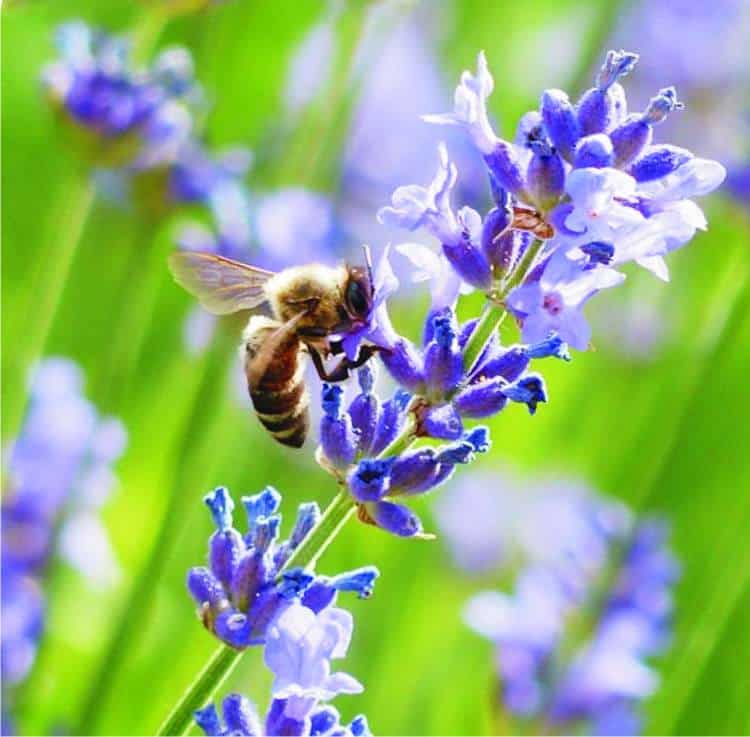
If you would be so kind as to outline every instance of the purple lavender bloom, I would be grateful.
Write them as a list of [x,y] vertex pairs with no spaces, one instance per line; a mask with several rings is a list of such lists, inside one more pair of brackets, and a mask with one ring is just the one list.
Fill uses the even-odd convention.
[[562,252],[557,252],[547,263],[538,281],[533,281],[517,288],[508,295],[507,305],[522,325],[522,339],[530,343],[542,340],[553,331],[576,350],[586,350],[590,341],[591,331],[582,311],[584,304],[601,289],[615,286],[623,281],[625,277],[617,271],[607,268],[586,269],[587,264],[572,260]]
[[421,352],[406,338],[399,338],[392,350],[381,352],[381,358],[393,379],[420,396],[415,411],[418,435],[451,440],[459,439],[464,433],[463,418],[487,418],[503,410],[509,400],[527,404],[533,414],[537,403],[546,401],[546,393],[540,378],[526,372],[532,359],[553,356],[569,360],[563,336],[556,335],[554,325],[543,331],[528,345],[503,347],[494,339],[468,370],[464,367],[464,352],[476,322],[459,327],[453,308],[445,308],[441,311],[428,313]]
[[83,375],[75,363],[65,358],[47,358],[32,374],[29,407],[19,435],[7,450],[4,500],[2,506],[2,680],[6,688],[23,681],[33,664],[39,640],[43,633],[46,605],[40,585],[51,556],[57,554],[84,574],[96,586],[108,586],[118,578],[119,570],[109,540],[98,513],[117,481],[110,467],[123,453],[127,436],[120,422],[112,418],[102,418],[83,394]]
[[180,106],[191,101],[197,95],[190,58],[182,49],[169,49],[162,53],[148,70],[136,70],[130,58],[130,45],[126,38],[108,35],[79,21],[72,21],[59,27],[56,38],[60,59],[44,68],[42,80],[49,97],[67,119],[93,136],[91,150],[101,163],[132,164],[142,157],[149,159],[164,158],[155,151],[173,151],[188,138],[192,126],[190,118]]
[[223,724],[213,703],[195,713],[196,722],[207,735],[370,735],[366,719],[361,714],[344,727],[335,707],[320,705],[340,694],[362,693],[363,686],[351,676],[342,672],[331,673],[331,661],[345,656],[350,642],[353,624],[352,616],[343,609],[332,607],[316,612],[296,601],[288,606],[269,625],[264,657],[265,663],[274,675],[272,698],[263,726],[255,709],[249,700],[237,694],[230,694],[223,701]]
[[[391,206],[382,208],[377,216],[385,225],[425,231],[442,243],[442,257],[410,243],[400,248],[419,268],[418,279],[431,279],[433,299],[437,309],[453,303],[462,285],[479,289],[495,300],[503,291],[510,275],[525,280],[505,301],[524,327],[524,340],[540,340],[553,329],[575,348],[583,351],[589,344],[589,330],[579,308],[600,289],[618,284],[624,278],[610,268],[633,261],[667,280],[666,254],[690,241],[698,229],[706,229],[706,218],[692,199],[718,188],[726,173],[716,161],[697,158],[685,149],[653,143],[654,128],[682,106],[673,87],[661,87],[640,113],[628,116],[624,89],[617,80],[633,71],[639,56],[623,51],[609,52],[593,86],[575,106],[561,90],[546,90],[541,97],[540,111],[532,111],[522,117],[514,143],[500,139],[493,131],[487,111],[487,99],[494,86],[485,57],[480,53],[477,74],[465,72],[457,89],[453,113],[426,116],[427,122],[456,125],[465,129],[487,165],[495,206],[484,218],[470,207],[455,209],[449,200],[459,172],[442,146],[437,174],[427,187],[411,185],[395,189]],[[520,258],[532,243],[531,231],[546,242],[530,264]],[[513,273],[524,262],[526,274]],[[446,263],[455,272],[448,278]]]
[[[591,496],[563,498],[543,515],[525,519],[525,505],[519,512],[530,538],[542,544],[547,555],[540,557],[526,547],[527,563],[510,594],[486,591],[473,599],[465,610],[468,624],[497,645],[504,706],[515,716],[532,724],[545,724],[552,733],[601,733],[597,729],[639,728],[638,705],[655,690],[659,678],[645,660],[663,651],[669,645],[671,624],[671,589],[678,576],[677,563],[667,547],[667,531],[663,521],[652,517],[633,523],[609,503]],[[560,525],[569,532],[559,540],[553,539]],[[581,620],[589,626],[574,628]],[[554,493],[547,496],[554,503]]]
[[[640,0],[625,7],[614,27],[610,43],[638,46],[643,56],[638,73],[629,80],[630,96],[643,106],[666,79],[677,87],[687,110],[685,114],[671,116],[662,126],[663,133],[680,146],[700,150],[703,155],[722,160],[730,171],[747,160],[747,118],[750,104],[747,97],[747,80],[750,73],[750,61],[746,52],[747,39],[750,34],[750,14],[744,0],[719,0],[709,3],[675,0],[660,3],[656,0]],[[678,27],[679,33],[664,34],[664,29]],[[727,191],[733,192],[728,180]]]
[[332,578],[311,575],[299,569],[282,571],[285,562],[319,519],[320,513],[316,504],[301,504],[291,536],[283,542],[278,541],[281,517],[277,512],[281,499],[278,492],[269,487],[257,495],[242,498],[248,521],[248,532],[243,536],[233,526],[234,503],[225,487],[220,487],[204,498],[218,529],[209,540],[209,566],[189,569],[187,586],[198,607],[203,624],[226,644],[236,648],[244,648],[266,642],[269,623],[297,599],[317,613],[332,605],[339,590],[354,591],[361,597],[370,596],[378,571],[370,566]]
[[481,427],[468,432],[459,432],[455,442],[436,447],[424,448],[395,455],[383,455],[405,425],[412,396],[401,389],[389,400],[383,403],[373,392],[372,368],[367,365],[358,371],[360,392],[344,411],[342,388],[324,385],[322,397],[323,413],[320,429],[320,446],[316,455],[320,464],[347,485],[358,506],[361,521],[376,525],[398,536],[411,537],[422,533],[421,521],[398,498],[422,494],[440,485],[451,476],[456,465],[470,463],[476,455],[490,448],[486,429]]

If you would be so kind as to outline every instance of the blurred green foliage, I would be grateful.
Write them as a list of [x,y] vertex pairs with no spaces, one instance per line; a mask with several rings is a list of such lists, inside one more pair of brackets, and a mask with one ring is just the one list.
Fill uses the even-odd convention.
[[[130,214],[97,202],[84,227],[45,352],[72,356],[88,375],[88,395],[105,411],[119,413],[130,431],[129,450],[119,466],[120,489],[104,512],[125,576],[115,591],[94,592],[62,565],[49,571],[50,614],[43,649],[19,702],[20,726],[25,733],[46,733],[80,723],[100,734],[151,734],[215,645],[195,617],[183,584],[187,567],[202,562],[211,525],[199,498],[218,483],[247,494],[271,482],[283,492],[287,520],[300,500],[327,501],[335,492],[325,474],[305,454],[293,454],[270,442],[235,398],[231,370],[239,324],[227,321],[212,351],[202,358],[188,358],[181,348],[182,321],[190,301],[168,278],[162,259],[171,246],[169,223],[153,234]],[[653,733],[748,733],[747,664],[750,653],[750,480],[747,373],[750,362],[750,226],[735,206],[715,199],[709,209],[710,230],[672,258],[672,285],[658,285],[659,305],[673,326],[664,348],[648,360],[632,360],[607,347],[544,368],[552,402],[531,419],[517,407],[494,420],[495,447],[483,465],[574,474],[639,508],[664,512],[673,520],[675,545],[685,571],[677,596],[677,631],[674,645],[661,664],[664,683],[647,708]],[[346,717],[362,710],[378,734],[472,734],[492,731],[491,703],[495,693],[492,647],[469,632],[460,619],[461,604],[486,581],[469,580],[454,570],[441,543],[402,542],[352,522],[320,562],[323,573],[375,562],[383,573],[372,601],[346,601],[357,621],[347,669],[366,685],[365,695],[337,701]],[[37,315],[39,272],[53,258],[63,217],[60,208],[82,175],[38,90],[38,71],[53,55],[51,36],[55,24],[77,16],[115,31],[127,30],[147,8],[125,0],[28,0],[4,9],[2,35],[3,170],[3,369],[9,371]],[[273,144],[274,125],[280,114],[280,91],[291,51],[325,7],[311,0],[233,1],[170,22],[158,44],[183,43],[194,52],[198,76],[213,102],[205,136],[211,145],[244,143],[255,149],[264,165],[252,174],[253,184],[305,182],[309,175],[300,164],[313,142],[307,129],[298,130],[291,162]],[[612,10],[606,0],[541,0],[537,3],[464,1],[449,9],[441,38],[441,61],[450,81],[485,47],[497,81],[492,103],[506,130],[536,100],[543,34],[572,19],[578,24],[577,68],[559,68],[548,58],[542,68],[555,76],[543,83],[560,86],[587,70]],[[250,651],[229,683],[264,705],[270,680],[258,651]],[[319,114],[316,129],[328,142],[318,186],[336,188],[335,155],[346,120]],[[134,335],[144,348],[122,368],[111,352]],[[355,2],[344,14],[342,44],[351,43],[361,5]],[[114,669],[105,655],[119,627],[122,647]],[[81,714],[95,684],[103,685],[88,714]],[[648,277],[637,276],[624,288],[635,295]],[[407,317],[402,327],[415,335],[419,326]],[[429,521],[430,499],[418,503]]]

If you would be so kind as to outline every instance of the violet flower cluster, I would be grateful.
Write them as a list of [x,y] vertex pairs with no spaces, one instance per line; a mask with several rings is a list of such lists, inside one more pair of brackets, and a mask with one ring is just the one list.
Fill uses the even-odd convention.
[[[536,342],[555,332],[575,349],[584,350],[590,342],[590,330],[581,310],[599,290],[617,285],[626,277],[613,267],[633,261],[665,280],[669,277],[664,256],[688,242],[707,222],[692,198],[706,194],[721,184],[726,172],[718,162],[698,158],[684,148],[653,143],[654,127],[682,106],[673,87],[661,88],[642,112],[628,114],[624,89],[618,80],[635,69],[637,54],[610,51],[594,84],[574,105],[562,90],[548,90],[542,93],[539,110],[528,113],[521,119],[514,143],[497,137],[490,122],[486,104],[494,84],[483,53],[479,57],[477,74],[465,72],[456,91],[454,113],[425,116],[428,122],[462,126],[487,165],[496,206],[484,217],[468,206],[455,212],[449,199],[458,174],[445,148],[440,148],[440,164],[435,178],[428,187],[412,185],[395,190],[392,205],[379,211],[380,222],[413,230],[423,228],[441,242],[441,254],[432,266],[433,296],[440,295],[439,308],[456,297],[461,282],[503,302],[521,325],[524,342]],[[422,251],[406,246],[401,250],[420,263],[425,261]],[[523,274],[512,273],[529,253],[532,267]],[[532,252],[532,235],[541,241]]]
[[90,154],[95,163],[134,166],[139,168],[170,160],[193,131],[193,118],[190,110],[200,93],[194,82],[192,60],[184,49],[174,48],[163,51],[148,69],[136,69],[131,60],[131,49],[127,38],[110,35],[89,27],[80,20],[62,24],[57,31],[56,41],[60,58],[43,69],[42,81],[47,94],[63,119],[72,125],[84,142],[84,150]]
[[52,555],[57,554],[79,570],[95,585],[110,585],[119,572],[106,532],[99,519],[98,510],[106,500],[116,481],[111,467],[124,451],[126,434],[119,420],[100,416],[95,408],[83,395],[83,376],[78,366],[67,358],[48,358],[36,368],[31,381],[29,407],[19,434],[7,450],[2,511],[2,687],[6,689],[24,680],[33,665],[44,626],[46,605],[43,590],[43,579]]
[[[440,146],[440,167],[430,186],[400,186],[392,196],[392,205],[379,210],[382,224],[427,230],[441,245],[439,253],[419,244],[405,244],[396,248],[417,266],[416,280],[430,280],[432,304],[424,326],[421,348],[398,334],[391,323],[387,306],[399,283],[390,267],[387,248],[375,269],[371,318],[353,333],[342,337],[342,346],[349,360],[355,358],[363,340],[374,344],[391,378],[412,396],[404,410],[410,414],[405,450],[397,445],[397,453],[378,440],[372,378],[366,369],[360,376],[362,392],[345,413],[339,390],[324,387],[319,461],[348,487],[362,519],[400,536],[414,536],[423,533],[419,518],[395,498],[428,492],[451,475],[456,464],[469,462],[490,444],[487,429],[466,430],[467,421],[495,416],[511,401],[526,404],[533,415],[539,403],[548,401],[543,378],[528,370],[531,360],[551,356],[568,360],[567,344],[584,351],[590,343],[590,329],[581,309],[601,289],[620,284],[626,277],[613,267],[634,261],[666,279],[664,255],[689,241],[706,219],[691,197],[708,193],[722,182],[725,169],[717,162],[696,158],[689,151],[665,144],[653,144],[654,127],[681,106],[674,88],[662,88],[643,112],[628,114],[625,93],[618,80],[633,70],[639,57],[623,51],[609,52],[593,86],[574,105],[561,90],[545,90],[539,109],[523,116],[515,144],[496,137],[485,105],[494,85],[483,54],[480,54],[476,76],[466,71],[455,93],[455,112],[444,115],[427,115],[428,122],[463,126],[486,164],[495,205],[483,219],[477,211],[463,206],[457,213],[449,200],[458,175],[445,146]],[[459,293],[468,287],[484,291],[489,303],[484,316],[460,326],[454,309]],[[502,346],[496,329],[502,318],[492,318],[489,306],[502,307],[515,317],[521,328],[521,345]],[[408,450],[414,439],[425,438],[454,442],[437,447]],[[496,319],[484,333],[482,319]]]
[[[656,0],[640,0],[625,7],[612,31],[611,42],[624,45],[637,44],[644,56],[659,58],[659,63],[643,69],[634,82],[633,95],[647,100],[646,86],[655,84],[657,75],[666,75],[680,90],[690,114],[672,117],[665,127],[670,138],[681,145],[700,148],[706,154],[719,159],[727,166],[727,178],[722,190],[734,196],[739,203],[750,206],[750,91],[748,87],[750,60],[746,52],[747,40],[750,35],[750,10],[744,0],[719,0],[709,3],[675,0],[660,3]],[[679,34],[664,34],[664,28],[679,27]]]
[[282,516],[277,513],[282,497],[275,489],[268,487],[256,495],[241,498],[247,517],[247,533],[243,536],[233,525],[234,503],[226,488],[220,486],[204,498],[217,528],[209,542],[208,567],[196,567],[189,570],[187,586],[198,607],[198,613],[205,626],[227,645],[240,649],[267,642],[268,625],[295,601],[317,614],[333,606],[339,591],[353,591],[361,598],[370,597],[378,571],[373,567],[366,567],[331,577],[313,575],[299,568],[285,569],[285,563],[319,519],[320,511],[316,503],[301,504],[294,526],[288,540],[278,541]]
[[468,474],[441,499],[436,515],[458,563],[467,570],[487,575],[491,571],[514,578],[510,593],[487,591],[474,596],[464,611],[467,624],[496,644],[502,706],[519,721],[515,728],[555,734],[635,734],[640,732],[640,705],[658,685],[658,676],[647,660],[663,652],[671,641],[672,589],[679,575],[678,565],[668,546],[668,530],[664,520],[654,517],[635,519],[624,505],[599,497],[580,484],[555,477],[534,482],[517,481],[502,473]]
[[333,606],[316,612],[298,601],[286,607],[269,626],[264,658],[266,665],[273,672],[272,699],[263,722],[249,699],[235,692],[223,699],[221,718],[213,703],[197,711],[194,719],[206,735],[334,735],[359,737],[370,734],[366,718],[360,714],[347,724],[342,724],[339,712],[333,707],[324,703],[339,694],[361,693],[363,686],[347,673],[331,671],[331,661],[345,656],[351,639],[353,620],[347,611]]
[[457,465],[471,463],[478,453],[484,453],[489,447],[488,432],[483,426],[458,434],[454,442],[393,455],[387,454],[388,447],[403,429],[412,399],[408,392],[400,390],[389,400],[382,403],[373,391],[374,378],[371,367],[365,365],[358,373],[360,392],[344,410],[343,391],[339,385],[324,385],[322,393],[323,414],[320,426],[319,462],[348,487],[357,505],[360,520],[377,526],[395,535],[409,537],[422,534],[422,522],[402,501],[429,491],[449,479]]

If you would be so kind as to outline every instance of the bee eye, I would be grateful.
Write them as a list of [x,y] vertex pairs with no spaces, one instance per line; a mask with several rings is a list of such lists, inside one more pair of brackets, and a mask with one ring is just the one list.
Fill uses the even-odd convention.
[[362,285],[356,279],[351,279],[348,283],[346,289],[346,298],[347,306],[351,314],[355,316],[366,316],[370,308],[369,303],[368,294]]

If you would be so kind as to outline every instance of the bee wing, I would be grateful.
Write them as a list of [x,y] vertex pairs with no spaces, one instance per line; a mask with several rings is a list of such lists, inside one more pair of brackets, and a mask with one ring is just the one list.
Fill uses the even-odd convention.
[[188,251],[179,251],[171,254],[168,261],[170,269],[177,283],[199,299],[200,303],[210,312],[221,315],[257,307],[266,301],[264,286],[274,273],[213,254]]

